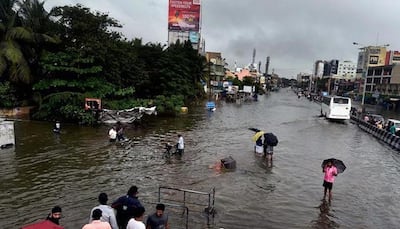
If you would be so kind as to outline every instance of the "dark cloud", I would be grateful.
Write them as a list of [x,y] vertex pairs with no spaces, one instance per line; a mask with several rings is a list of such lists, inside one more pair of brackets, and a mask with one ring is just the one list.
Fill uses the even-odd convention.
[[[356,46],[352,45],[353,40],[364,45],[379,45],[389,43],[392,50],[397,50],[399,42],[397,38],[399,33],[396,29],[396,24],[399,20],[400,16],[397,12],[400,5],[400,1],[394,0],[278,0],[202,0],[202,35],[206,42],[206,51],[214,51],[221,52],[232,68],[236,60],[239,66],[250,64],[254,47],[257,51],[256,62],[261,61],[264,66],[267,55],[271,57],[271,69],[282,76],[294,76],[300,72],[310,72],[316,59],[326,60],[335,59],[356,61],[358,50]],[[165,43],[167,39],[167,22],[168,0],[116,0],[112,1],[104,0],[91,1],[87,0],[51,0],[44,5],[49,6],[80,3],[92,9],[102,12],[108,12],[110,16],[120,21],[123,26],[122,33],[129,38],[140,37],[146,42],[158,42]]]

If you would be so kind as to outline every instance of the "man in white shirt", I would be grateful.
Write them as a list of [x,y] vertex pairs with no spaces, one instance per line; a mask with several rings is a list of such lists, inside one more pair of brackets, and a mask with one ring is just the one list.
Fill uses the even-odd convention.
[[109,130],[109,141],[111,142],[115,142],[117,137],[117,132],[114,126]]
[[99,209],[103,212],[102,213],[100,220],[103,222],[108,222],[111,226],[112,229],[118,229],[118,228],[114,211],[111,207],[107,205],[108,197],[106,193],[100,193],[98,197],[98,200],[100,204],[92,209],[90,215],[91,216],[89,222],[91,223],[93,219],[92,218],[93,213],[95,209]]
[[135,208],[133,213],[134,217],[129,220],[126,229],[145,229],[145,225],[143,222],[144,217],[145,209],[144,207],[137,207],[139,208]]
[[178,139],[177,148],[177,152],[179,156],[182,156],[184,152],[184,140],[181,134],[178,134]]

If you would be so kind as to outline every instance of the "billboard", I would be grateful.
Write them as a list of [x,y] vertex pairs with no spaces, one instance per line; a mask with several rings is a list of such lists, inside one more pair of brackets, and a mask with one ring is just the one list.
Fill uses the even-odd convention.
[[383,66],[385,65],[386,55],[386,47],[380,46],[370,46],[368,47],[367,48],[367,65],[368,67]]
[[169,31],[194,31],[199,32],[200,16],[200,0],[169,0],[168,26]]
[[199,38],[200,40],[199,33],[194,31],[190,31],[189,34],[189,39],[192,44],[196,44],[199,43]]
[[400,63],[400,52],[398,51],[388,51],[386,57],[386,61],[385,63],[386,65],[390,65],[394,63]]

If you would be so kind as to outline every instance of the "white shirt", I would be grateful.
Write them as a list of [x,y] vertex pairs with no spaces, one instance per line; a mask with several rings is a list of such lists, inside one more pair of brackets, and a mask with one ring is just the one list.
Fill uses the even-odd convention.
[[112,139],[116,139],[117,135],[117,134],[116,130],[112,128],[112,129],[109,130],[109,138]]
[[111,226],[112,229],[118,229],[118,226],[116,221],[116,217],[114,211],[110,206],[106,205],[99,205],[95,207],[91,210],[89,223],[91,223],[93,219],[91,218],[92,214],[95,209],[99,209],[102,211],[102,215],[100,219],[103,222],[108,222]]
[[178,140],[178,149],[184,149],[184,140],[182,136],[180,136]]
[[126,229],[145,229],[145,224],[143,222],[139,221],[137,221],[133,218],[131,218],[128,222]]

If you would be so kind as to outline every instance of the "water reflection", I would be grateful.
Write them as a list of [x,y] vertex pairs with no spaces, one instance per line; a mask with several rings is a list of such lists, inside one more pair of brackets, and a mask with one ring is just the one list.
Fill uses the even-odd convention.
[[332,219],[336,217],[331,213],[330,214],[331,208],[331,204],[327,201],[324,198],[321,202],[321,204],[316,208],[319,208],[320,212],[317,220],[313,221],[313,228],[318,229],[327,229],[338,228],[341,226]]

